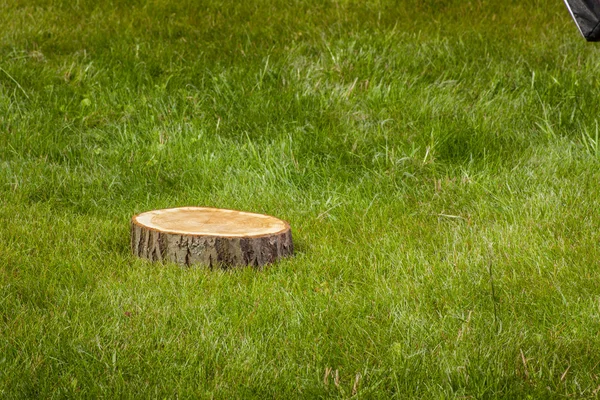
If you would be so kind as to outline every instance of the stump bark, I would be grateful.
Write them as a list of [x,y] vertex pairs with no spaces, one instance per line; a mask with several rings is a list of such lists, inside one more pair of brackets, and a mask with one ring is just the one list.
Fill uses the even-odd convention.
[[291,229],[288,223],[271,216],[232,210],[198,207],[183,207],[150,211],[134,216],[131,221],[131,247],[134,255],[153,261],[166,261],[188,266],[200,264],[212,267],[226,267],[249,265],[258,267],[271,263],[280,258],[293,255],[293,246]]

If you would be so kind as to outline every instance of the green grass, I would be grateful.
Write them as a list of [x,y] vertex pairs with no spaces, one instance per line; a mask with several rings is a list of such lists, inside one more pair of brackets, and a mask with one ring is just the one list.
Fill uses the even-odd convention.
[[[528,398],[596,397],[600,392],[600,161],[598,95],[600,88],[600,48],[581,39],[562,1],[396,1],[388,0],[110,1],[12,0],[0,3],[0,397],[5,398],[448,398]],[[260,271],[249,268],[227,272],[151,264],[134,258],[129,251],[128,222],[133,214],[152,209],[188,205],[214,206],[272,214],[291,222],[297,255]]]

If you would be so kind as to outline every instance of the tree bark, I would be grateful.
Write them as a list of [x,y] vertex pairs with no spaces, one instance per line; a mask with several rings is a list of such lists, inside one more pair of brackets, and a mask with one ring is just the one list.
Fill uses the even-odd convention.
[[[259,267],[273,262],[280,258],[293,255],[293,246],[291,229],[288,223],[266,215],[246,213],[237,211],[194,207],[176,209],[158,210],[134,216],[131,221],[131,247],[134,255],[152,261],[171,262],[186,266],[199,265],[224,268],[248,265]],[[265,223],[274,225],[264,228]],[[246,234],[245,225],[249,226]]]

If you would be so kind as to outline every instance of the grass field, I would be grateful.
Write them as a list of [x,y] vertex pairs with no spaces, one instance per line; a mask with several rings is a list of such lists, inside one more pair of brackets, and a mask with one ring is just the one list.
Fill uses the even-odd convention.
[[[5,398],[523,398],[595,397],[600,394],[600,140],[599,136],[600,48],[581,39],[562,1],[402,1],[383,0],[109,1],[10,0],[0,3],[0,397]],[[226,272],[146,263],[129,254],[129,218],[140,211],[187,205],[215,206],[271,214],[291,222],[297,255],[260,271],[249,268]]]

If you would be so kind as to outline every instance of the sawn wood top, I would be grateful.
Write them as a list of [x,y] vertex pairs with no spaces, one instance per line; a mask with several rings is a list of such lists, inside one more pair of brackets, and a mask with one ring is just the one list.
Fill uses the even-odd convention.
[[271,216],[233,210],[201,207],[182,207],[157,210],[142,213],[133,217],[133,223],[155,230],[168,233],[187,235],[233,237],[254,237],[275,234],[289,229],[289,225],[284,221]]

